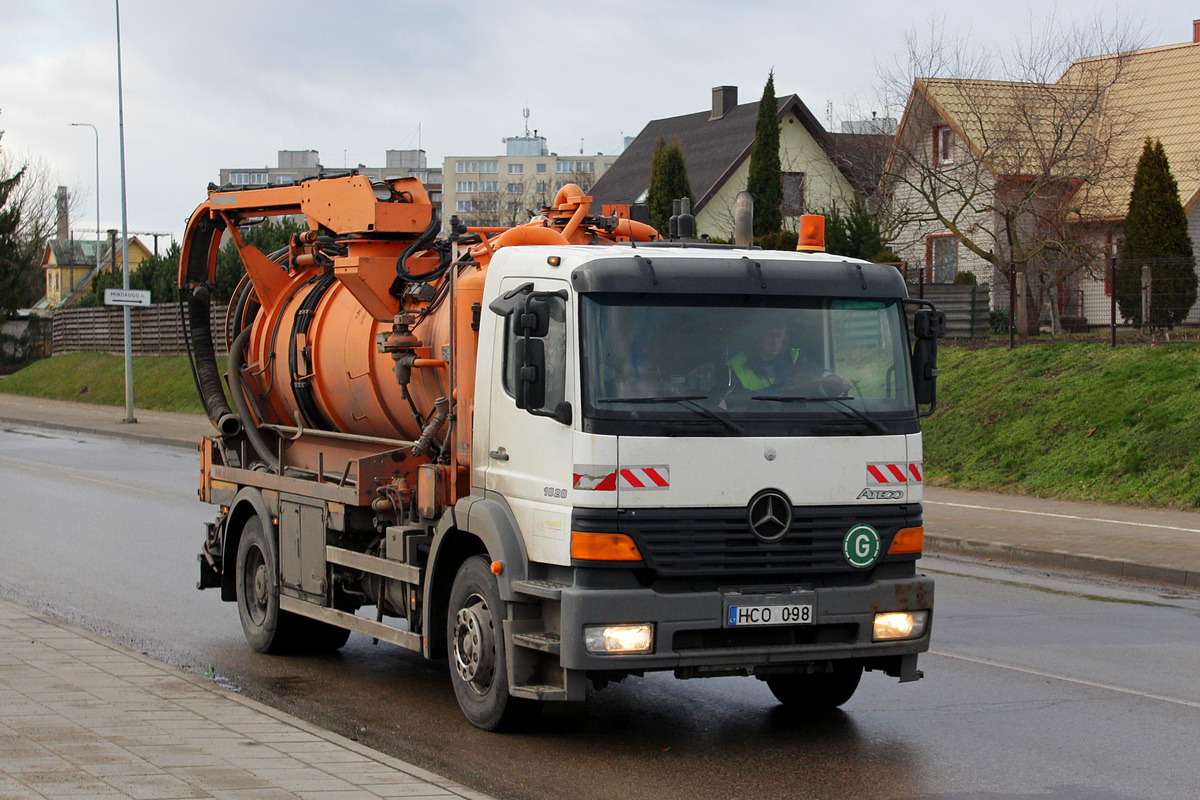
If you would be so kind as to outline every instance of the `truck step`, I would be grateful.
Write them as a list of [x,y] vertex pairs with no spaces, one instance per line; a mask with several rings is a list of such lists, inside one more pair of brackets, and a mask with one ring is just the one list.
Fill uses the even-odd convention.
[[547,685],[518,685],[511,687],[510,692],[513,696],[531,699],[554,701],[567,699],[567,692],[563,687]]
[[526,595],[553,600],[560,600],[562,590],[570,588],[569,584],[550,581],[532,580],[513,581],[511,585],[514,591]]
[[556,634],[541,632],[532,632],[530,633],[517,633],[513,635],[513,643],[519,646],[556,655],[560,653],[561,647],[560,637]]

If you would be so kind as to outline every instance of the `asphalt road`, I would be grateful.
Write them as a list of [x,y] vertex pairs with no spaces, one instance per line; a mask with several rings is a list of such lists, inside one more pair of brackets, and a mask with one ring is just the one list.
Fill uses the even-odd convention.
[[499,737],[472,729],[460,716],[443,666],[355,634],[339,654],[312,659],[255,655],[242,641],[235,608],[212,591],[196,592],[196,553],[212,511],[195,499],[198,465],[191,451],[57,432],[11,427],[0,431],[0,594],[186,668],[420,766],[505,799],[750,798],[888,798],[892,800],[1138,800],[1194,797],[1200,776],[1196,737],[1200,724],[1200,595],[936,559],[921,562],[938,580],[933,653],[923,657],[924,681],[904,685],[872,673],[843,711],[806,721],[782,712],[763,685],[749,678],[681,682],[659,674],[610,687],[583,704],[551,706],[536,731]]

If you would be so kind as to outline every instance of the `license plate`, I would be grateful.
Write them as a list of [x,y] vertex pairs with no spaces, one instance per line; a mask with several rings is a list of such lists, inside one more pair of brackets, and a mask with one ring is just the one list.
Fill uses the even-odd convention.
[[754,604],[746,602],[733,601],[728,605],[725,623],[727,627],[736,627],[813,624],[815,620],[815,610],[813,604],[807,603]]

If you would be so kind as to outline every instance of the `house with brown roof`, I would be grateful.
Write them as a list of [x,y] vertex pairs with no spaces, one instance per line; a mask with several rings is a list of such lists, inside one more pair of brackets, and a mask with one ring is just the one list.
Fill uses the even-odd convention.
[[[46,295],[34,308],[41,311],[69,306],[87,292],[96,274],[111,271],[115,266],[122,269],[120,260],[122,249],[119,237],[114,236],[98,243],[93,239],[56,238],[48,242],[43,253],[41,264],[45,277]],[[131,236],[128,247],[130,270],[134,272],[151,253],[138,237]],[[99,245],[99,260],[96,254]]]
[[[1161,140],[1176,178],[1196,251],[1200,254],[1200,109],[1196,88],[1200,83],[1200,22],[1196,23],[1194,41],[1075,60],[1055,83],[920,78],[914,82],[881,188],[903,226],[893,249],[912,266],[923,267],[925,282],[951,282],[964,271],[993,286],[993,308],[1008,308],[1008,272],[994,263],[1016,264],[1017,285],[1028,312],[1075,318],[1080,324],[1101,325],[1110,322],[1111,264],[1120,246],[1136,162],[1146,136]],[[1187,321],[1200,321],[1200,310],[1194,309]]]
[[[712,107],[706,111],[650,121],[590,191],[597,204],[644,202],[649,179],[652,156],[659,137],[670,143],[677,140],[683,153],[690,185],[697,196],[691,199],[697,233],[732,239],[735,198],[746,188],[759,102],[737,104],[737,86],[718,86],[712,90]],[[881,137],[864,134],[830,134],[795,94],[777,98],[780,127],[780,156],[784,194],[784,225],[795,231],[800,216],[837,202],[844,207],[860,189],[877,185],[878,169],[872,174],[868,159],[857,158]],[[886,152],[876,145],[873,152]]]

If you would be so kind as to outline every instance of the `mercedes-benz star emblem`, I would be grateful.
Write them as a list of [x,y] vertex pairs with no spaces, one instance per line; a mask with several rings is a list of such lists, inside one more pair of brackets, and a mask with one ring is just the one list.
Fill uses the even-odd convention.
[[778,540],[790,529],[793,519],[792,506],[788,497],[778,490],[764,490],[752,499],[748,508],[748,520],[751,531],[763,542],[772,542]]

